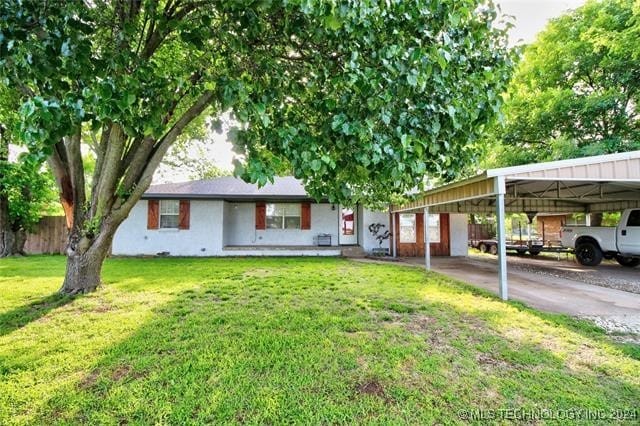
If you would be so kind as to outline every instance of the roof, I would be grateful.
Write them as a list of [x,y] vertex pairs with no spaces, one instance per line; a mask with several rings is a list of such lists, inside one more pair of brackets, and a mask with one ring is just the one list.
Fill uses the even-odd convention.
[[191,181],[187,182],[152,185],[144,194],[142,198],[167,198],[232,199],[310,199],[301,181],[290,176],[286,177],[276,177],[273,184],[270,183],[260,188],[255,184],[247,183],[241,179],[231,176],[226,176],[213,179]]
[[414,201],[402,206],[394,206],[393,211],[409,211],[434,206],[434,211],[445,211],[465,213],[490,212],[494,210],[496,193],[505,194],[507,212],[522,212],[526,211],[551,213],[611,211],[640,206],[640,150],[622,153],[612,154],[494,169],[490,169],[476,176],[431,189],[423,193]]

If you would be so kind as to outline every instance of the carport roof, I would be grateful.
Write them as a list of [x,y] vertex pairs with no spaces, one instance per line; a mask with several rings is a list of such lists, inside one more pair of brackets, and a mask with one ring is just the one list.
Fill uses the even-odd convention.
[[510,212],[543,212],[547,213],[560,212],[597,212],[612,211],[640,207],[640,150],[623,153],[613,154],[487,170],[477,176],[431,189],[421,194],[414,201],[401,206],[393,206],[392,210],[397,212],[417,210],[428,206],[431,212],[487,213],[495,212],[496,194],[505,194],[505,211]]

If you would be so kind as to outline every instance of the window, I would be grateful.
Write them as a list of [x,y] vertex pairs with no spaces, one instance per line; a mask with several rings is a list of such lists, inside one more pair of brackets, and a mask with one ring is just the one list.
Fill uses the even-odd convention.
[[300,204],[289,204],[280,203],[276,204],[266,204],[266,229],[301,229],[301,209]]
[[179,200],[160,200],[160,228],[173,228],[177,229],[179,224]]
[[440,236],[440,214],[434,214],[429,216],[429,239],[430,243],[441,243]]
[[640,227],[640,210],[634,210],[632,211],[631,211],[627,222],[627,226],[636,227]]
[[399,220],[400,230],[399,243],[416,243],[416,214],[400,214]]

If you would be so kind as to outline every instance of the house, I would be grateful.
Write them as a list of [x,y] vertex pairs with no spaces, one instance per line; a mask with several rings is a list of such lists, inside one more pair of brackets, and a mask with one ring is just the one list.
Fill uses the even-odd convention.
[[[150,187],[119,228],[114,238],[112,249],[113,255],[229,256],[295,256],[299,255],[318,256],[337,256],[346,250],[352,252],[372,252],[378,249],[389,250],[391,237],[380,244],[369,227],[381,223],[379,234],[389,230],[390,216],[388,212],[376,212],[359,205],[352,208],[323,201],[317,202],[307,194],[301,182],[292,177],[277,177],[274,182],[261,188],[233,177],[222,177],[217,179],[155,185]],[[408,213],[402,217],[399,231],[405,236],[397,241],[404,255],[419,255],[419,246],[423,243],[420,225],[422,218],[417,216],[412,223]],[[442,253],[457,255],[455,251],[449,249],[449,214],[431,219],[442,224],[438,231],[439,238],[432,237],[438,247],[442,245]],[[460,214],[457,222],[466,233],[466,216]]]

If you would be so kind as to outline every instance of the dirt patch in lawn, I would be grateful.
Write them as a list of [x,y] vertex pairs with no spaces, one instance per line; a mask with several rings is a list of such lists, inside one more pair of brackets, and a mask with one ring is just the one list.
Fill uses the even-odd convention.
[[128,365],[120,365],[115,369],[111,375],[112,381],[119,381],[123,380],[128,377],[135,379],[142,378],[144,374],[134,371],[132,367]]
[[242,274],[242,278],[262,278],[272,276],[274,275],[274,271],[271,269],[251,269],[249,270],[248,270]]
[[94,386],[97,382],[100,375],[99,371],[97,370],[93,370],[87,375],[78,383],[78,387],[83,390],[88,389]]
[[378,397],[383,399],[387,399],[386,398],[385,392],[383,387],[378,381],[374,380],[370,380],[359,384],[356,389],[359,394],[368,395]]

